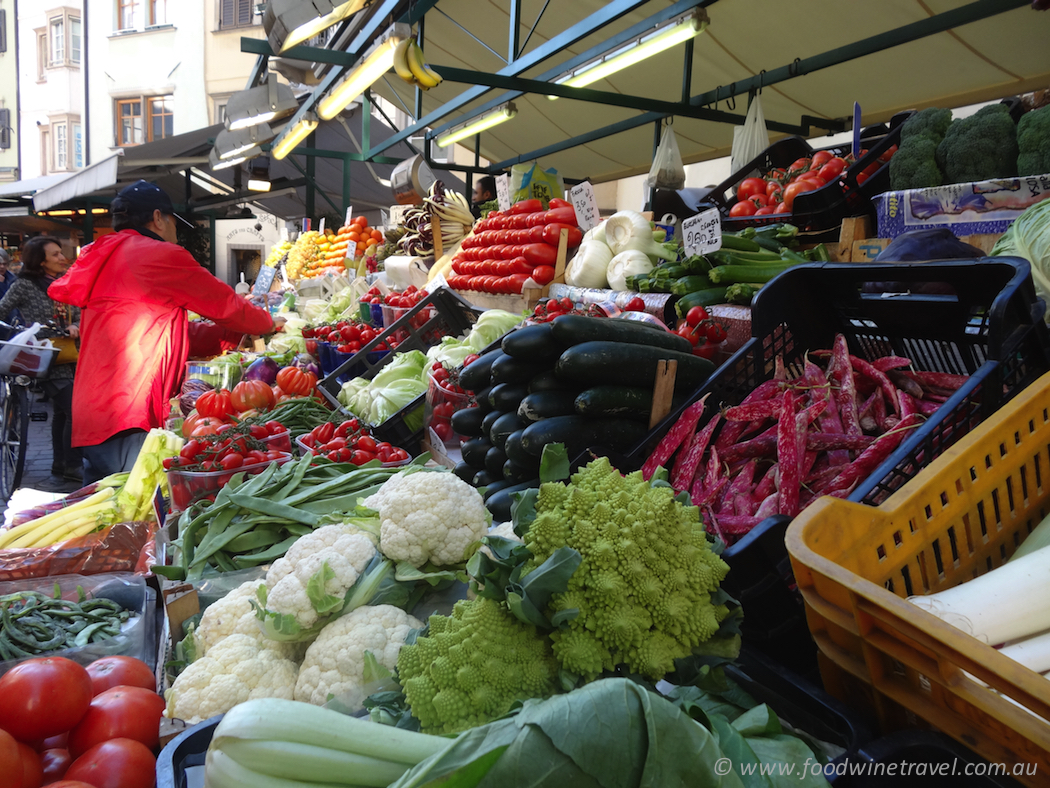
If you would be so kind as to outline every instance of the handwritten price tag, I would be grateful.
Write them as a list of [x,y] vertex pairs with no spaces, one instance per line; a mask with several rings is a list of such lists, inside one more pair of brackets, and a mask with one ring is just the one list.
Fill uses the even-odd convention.
[[691,256],[702,254],[720,249],[722,245],[722,233],[719,213],[717,209],[712,209],[686,219],[681,224],[683,244],[687,254]]
[[268,293],[272,285],[277,271],[275,267],[263,266],[260,269],[252,289],[253,294],[259,295]]
[[347,207],[345,215],[344,226],[349,226],[352,220],[352,213],[353,209],[352,205]]
[[587,231],[597,226],[601,222],[593,187],[590,182],[585,181],[570,189],[569,195],[575,212],[578,225],[583,231]]
[[503,174],[495,178],[496,186],[496,194],[499,211],[504,212],[508,210],[511,206],[511,202],[509,184],[509,175]]

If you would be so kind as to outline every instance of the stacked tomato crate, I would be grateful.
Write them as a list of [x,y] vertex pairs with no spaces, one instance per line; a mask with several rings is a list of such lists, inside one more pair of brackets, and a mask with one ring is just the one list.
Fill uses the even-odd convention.
[[501,294],[520,294],[527,288],[540,289],[554,281],[561,231],[567,229],[567,249],[573,250],[581,243],[582,237],[572,205],[564,200],[552,199],[546,211],[541,200],[533,198],[516,203],[505,212],[493,212],[475,225],[474,232],[463,241],[461,248],[453,257],[452,267],[454,274],[448,278],[449,285],[456,290]]

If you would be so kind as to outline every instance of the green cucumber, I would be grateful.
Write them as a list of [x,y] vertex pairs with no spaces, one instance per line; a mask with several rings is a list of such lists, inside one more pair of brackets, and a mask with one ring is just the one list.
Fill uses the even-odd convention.
[[494,409],[506,412],[516,411],[521,401],[528,393],[526,383],[502,383],[493,386],[489,395],[489,402]]
[[795,262],[772,264],[726,265],[718,266],[712,269],[709,275],[712,282],[718,284],[727,285],[735,283],[766,283],[790,268],[796,266]]
[[503,449],[496,445],[488,450],[485,456],[485,470],[499,478],[503,478],[503,466],[507,461],[507,457]]
[[492,383],[496,384],[503,383],[526,384],[536,375],[550,368],[554,360],[538,362],[527,361],[508,355],[504,355],[493,363],[491,370]]
[[553,391],[542,391],[529,394],[522,399],[518,407],[517,414],[523,421],[530,423],[554,416],[571,415],[574,411],[575,390],[555,390]]
[[484,435],[482,424],[486,412],[477,407],[468,407],[454,412],[451,417],[451,424],[453,429],[456,434],[467,437],[480,437]]
[[489,431],[489,437],[490,441],[494,447],[498,447],[502,450],[506,440],[509,435],[516,431],[524,428],[525,424],[517,417],[516,413],[504,413],[499,419],[494,422]]
[[512,507],[515,502],[514,493],[541,486],[539,478],[534,478],[524,482],[510,485],[501,489],[485,501],[486,505],[493,517],[493,523],[510,522],[512,515]]
[[[691,345],[686,339],[670,332],[638,322],[608,318],[587,317],[580,315],[560,315],[551,323],[556,337],[566,344],[576,346],[583,343],[595,341],[602,341],[663,348],[687,354],[691,352]],[[572,352],[572,347],[566,353]]]
[[676,295],[682,296],[705,289],[709,289],[711,285],[710,281],[706,274],[695,274],[686,276],[680,278],[671,284],[671,292]]
[[580,415],[595,418],[619,416],[620,417],[648,421],[651,413],[653,400],[652,389],[632,386],[602,385],[585,390],[576,397],[574,402],[575,412]]
[[675,308],[679,317],[684,319],[689,310],[696,305],[705,307],[727,303],[726,296],[727,287],[723,286],[695,291],[681,297],[675,304]]
[[554,337],[551,323],[543,323],[516,329],[507,334],[502,341],[502,349],[507,355],[526,362],[545,362],[554,363],[566,346]]
[[636,421],[614,418],[594,419],[576,415],[549,418],[525,427],[521,441],[523,450],[539,458],[545,445],[556,443],[563,443],[571,459],[593,445],[620,450],[631,448],[643,439],[648,431],[648,426]]
[[498,348],[481,356],[470,364],[462,368],[459,374],[459,385],[469,391],[476,392],[487,387],[490,383],[491,377],[491,366],[496,360],[504,355],[503,351]]
[[461,447],[461,455],[464,462],[476,471],[477,470],[484,468],[484,459],[487,452],[492,446],[489,440],[484,437],[479,437],[464,442]]
[[609,341],[593,341],[576,345],[563,353],[556,366],[556,373],[563,379],[593,385],[603,384],[652,386],[656,380],[658,363],[662,360],[674,360],[678,362],[675,383],[676,391],[691,391],[704,383],[716,367],[711,361],[691,354],[662,348]]

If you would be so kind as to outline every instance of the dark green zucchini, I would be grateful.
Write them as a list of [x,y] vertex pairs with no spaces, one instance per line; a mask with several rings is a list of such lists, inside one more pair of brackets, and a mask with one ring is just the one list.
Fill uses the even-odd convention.
[[485,388],[489,385],[491,377],[491,366],[496,360],[504,355],[502,350],[498,348],[481,356],[473,362],[462,369],[459,374],[459,383],[461,387],[469,391],[475,392]]
[[486,486],[485,491],[483,494],[483,500],[487,501],[488,499],[501,490],[505,489],[516,483],[512,481],[505,478],[495,481]]
[[552,325],[548,322],[517,329],[507,334],[503,339],[501,346],[504,353],[515,358],[528,362],[545,362],[554,363],[567,346],[554,337]]
[[686,339],[670,332],[638,322],[608,318],[589,317],[580,315],[560,315],[550,323],[555,337],[567,345],[576,345],[587,342],[602,341],[625,343],[663,348],[687,354],[691,353],[691,346]]
[[469,408],[464,408],[454,412],[451,417],[451,422],[452,428],[456,434],[467,437],[480,437],[484,435],[482,423],[486,412],[477,407],[471,407]]
[[575,392],[570,390],[555,390],[530,393],[521,400],[516,414],[524,421],[530,423],[554,416],[571,415],[574,411]]
[[515,383],[526,384],[534,377],[542,372],[551,368],[557,358],[548,361],[536,362],[527,361],[508,355],[504,355],[492,364],[491,371],[491,379],[494,384],[503,383]]
[[591,341],[573,346],[563,353],[556,366],[556,372],[560,378],[593,386],[602,384],[652,386],[656,378],[658,361],[674,359],[678,362],[675,387],[678,392],[691,391],[704,383],[716,367],[712,362],[701,357],[664,348],[610,341]]
[[603,385],[590,388],[580,393],[574,400],[575,413],[593,418],[612,417],[617,416],[648,421],[652,408],[652,389],[632,386]]
[[508,436],[515,431],[523,429],[525,425],[517,416],[515,413],[506,413],[493,423],[489,432],[489,439],[492,445],[502,449]]
[[540,482],[537,477],[524,482],[510,485],[501,489],[485,501],[486,505],[493,517],[493,523],[507,522],[511,520],[514,501],[513,493],[539,487]]
[[537,375],[530,380],[528,386],[529,394],[544,391],[551,391],[556,390],[560,391],[569,390],[574,390],[578,393],[579,387],[575,385],[559,379],[555,373],[553,367]]
[[479,470],[476,473],[471,483],[475,488],[485,487],[500,480],[499,476],[491,474],[486,470]]
[[486,414],[482,422],[483,435],[481,437],[487,437],[490,431],[492,426],[505,412],[500,410],[493,410]]
[[510,412],[516,411],[521,401],[527,394],[527,386],[522,383],[501,383],[493,386],[490,391],[489,402],[495,410]]
[[615,418],[595,419],[576,415],[550,418],[525,427],[521,441],[522,449],[536,457],[540,457],[544,446],[554,443],[563,443],[571,459],[591,446],[601,446],[621,450],[632,448],[648,433],[647,425],[636,421]]
[[507,436],[506,440],[503,447],[508,459],[513,460],[517,465],[533,467],[533,477],[539,469],[539,458],[535,457],[524,450],[521,444],[523,429],[514,432]]
[[473,467],[465,461],[458,462],[453,469],[453,473],[458,477],[469,484],[471,483],[478,469]]
[[488,439],[484,437],[479,437],[464,442],[461,447],[461,455],[465,463],[476,470],[484,468],[484,459],[487,452],[492,445]]
[[501,470],[504,479],[516,483],[524,482],[536,477],[538,466],[527,465],[520,465],[512,460],[507,459]]
[[507,457],[503,449],[495,445],[489,449],[485,456],[485,470],[499,478],[503,478],[503,466],[507,461]]

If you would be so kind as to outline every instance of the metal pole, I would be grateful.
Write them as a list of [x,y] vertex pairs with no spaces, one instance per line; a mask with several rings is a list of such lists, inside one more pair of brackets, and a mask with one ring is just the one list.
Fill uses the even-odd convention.
[[342,200],[344,213],[351,203],[351,159],[344,157],[342,165],[343,169]]
[[[307,156],[306,165],[306,174],[307,178],[305,207],[307,218],[314,219],[315,203],[315,180],[314,182],[316,164],[314,156]],[[307,141],[309,147],[316,147],[316,132],[312,132]]]
[[94,239],[93,214],[93,202],[90,198],[86,198],[86,204],[85,217],[82,225],[84,245],[91,243]]
[[[415,89],[414,102],[414,110],[415,116],[414,120],[417,124],[423,114],[422,103],[422,90],[418,85]],[[417,44],[421,47],[423,47],[425,31],[425,16],[419,19],[417,27]],[[363,150],[367,155],[371,153],[370,148],[364,148]]]
[[518,57],[521,11],[521,0],[511,0],[510,7],[509,27],[508,50],[507,62],[512,63]]

